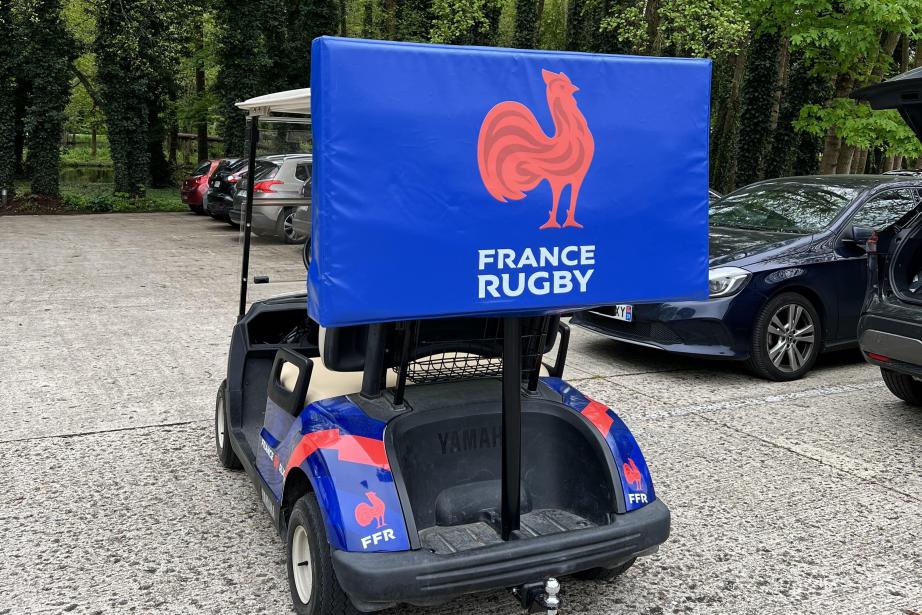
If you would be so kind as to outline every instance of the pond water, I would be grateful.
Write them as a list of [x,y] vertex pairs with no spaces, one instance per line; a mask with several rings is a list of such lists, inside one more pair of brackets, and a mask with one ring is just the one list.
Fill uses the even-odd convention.
[[110,167],[62,167],[60,173],[62,183],[113,183],[113,169]]

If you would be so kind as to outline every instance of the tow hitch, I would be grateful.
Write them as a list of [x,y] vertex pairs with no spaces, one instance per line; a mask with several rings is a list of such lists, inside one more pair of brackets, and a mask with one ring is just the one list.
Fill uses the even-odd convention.
[[525,613],[539,613],[544,612],[548,615],[556,615],[560,606],[560,583],[554,578],[550,578],[544,583],[538,582],[525,584],[521,586],[513,588],[512,592],[520,602]]

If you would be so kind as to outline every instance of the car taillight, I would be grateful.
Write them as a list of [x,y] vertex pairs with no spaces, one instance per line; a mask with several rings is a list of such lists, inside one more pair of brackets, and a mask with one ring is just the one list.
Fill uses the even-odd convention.
[[239,181],[239,177],[233,175],[228,177],[227,181],[231,184],[235,184]]
[[880,362],[890,362],[890,358],[886,356],[875,353],[869,352],[868,351],[867,356],[871,359]]
[[870,254],[876,254],[878,245],[879,237],[877,233],[873,232],[866,242],[866,252]]
[[267,193],[272,193],[276,192],[272,189],[272,185],[273,186],[285,183],[279,180],[268,180],[264,181],[256,182],[253,188],[254,192]]

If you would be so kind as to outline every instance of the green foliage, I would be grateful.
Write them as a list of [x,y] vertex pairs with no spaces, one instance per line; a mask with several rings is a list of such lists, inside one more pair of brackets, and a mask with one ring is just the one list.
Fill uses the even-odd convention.
[[776,93],[778,70],[779,51],[781,43],[780,37],[774,34],[762,33],[753,40],[748,58],[747,72],[743,87],[740,122],[744,128],[739,135],[737,145],[737,167],[736,180],[739,185],[745,185],[764,178],[765,158],[769,152],[772,137],[771,114]]
[[853,99],[835,98],[828,105],[812,104],[805,105],[801,110],[798,118],[794,123],[795,127],[815,136],[824,135],[830,126],[835,126],[837,134],[843,139],[846,144],[862,148],[880,147],[888,155],[897,155],[912,158],[922,156],[922,145],[911,130],[895,110],[879,111],[872,111],[866,103],[856,103]]
[[59,0],[33,0],[23,15],[22,27],[26,48],[23,55],[23,71],[29,74],[32,80],[31,104],[26,111],[26,132],[28,136],[28,163],[32,176],[31,189],[34,194],[56,196],[59,192],[60,140],[65,121],[65,109],[70,93],[70,65],[73,60],[74,41],[66,30],[62,17]]
[[515,14],[513,39],[512,43],[514,47],[531,49],[536,46],[539,21],[537,0],[515,0]]
[[540,15],[539,43],[538,48],[561,50],[566,48],[567,18],[568,0],[544,0],[544,12]]
[[463,45],[494,45],[498,34],[499,19],[502,7],[498,0],[433,0],[433,20],[430,37],[432,42]]
[[13,23],[13,15],[11,5],[7,2],[0,2],[0,40],[8,42],[0,46],[0,189],[12,190],[16,167],[15,144],[15,122],[16,118],[15,99],[16,82],[15,77],[18,67],[18,54],[14,53],[18,43]]

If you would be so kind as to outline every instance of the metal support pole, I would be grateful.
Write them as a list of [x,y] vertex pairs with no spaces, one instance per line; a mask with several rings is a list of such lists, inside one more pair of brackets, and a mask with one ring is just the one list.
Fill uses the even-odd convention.
[[247,283],[249,264],[249,256],[251,241],[251,235],[255,165],[258,139],[259,135],[258,124],[258,116],[251,116],[249,120],[249,138],[248,167],[246,183],[247,196],[246,197],[244,217],[244,233],[243,250],[238,321],[243,318],[246,312],[247,294]]
[[502,451],[501,536],[503,540],[508,540],[513,532],[520,528],[521,454],[522,436],[521,391],[522,378],[521,367],[521,325],[518,317],[506,317],[503,321],[502,409]]
[[380,397],[381,393],[384,364],[386,338],[384,324],[369,324],[366,347],[365,361],[361,393],[362,397],[371,399]]

